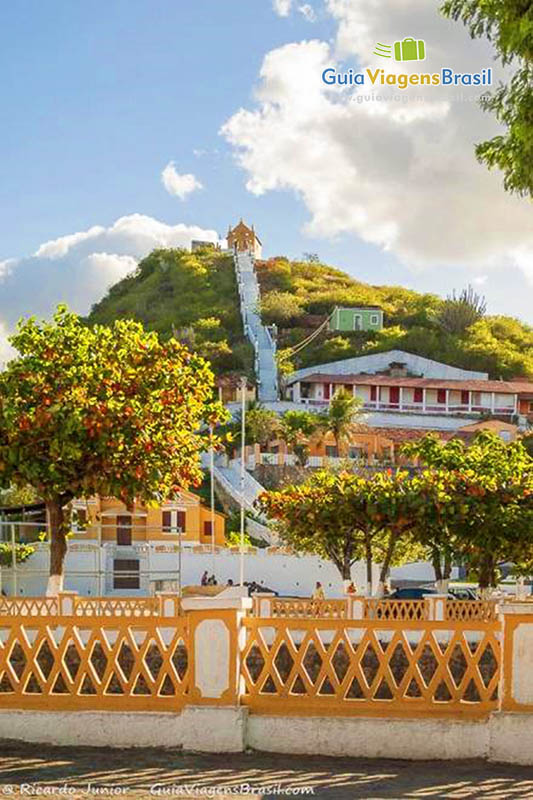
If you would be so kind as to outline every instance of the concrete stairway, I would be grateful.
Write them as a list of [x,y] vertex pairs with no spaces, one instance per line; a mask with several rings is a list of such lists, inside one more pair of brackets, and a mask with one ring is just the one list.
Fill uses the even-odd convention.
[[234,256],[235,269],[239,290],[242,317],[245,332],[252,343],[255,351],[256,371],[258,382],[258,397],[261,402],[275,402],[278,398],[278,388],[276,356],[276,346],[267,327],[263,325],[257,312],[260,299],[259,287],[254,267],[254,257],[249,253],[237,252]]

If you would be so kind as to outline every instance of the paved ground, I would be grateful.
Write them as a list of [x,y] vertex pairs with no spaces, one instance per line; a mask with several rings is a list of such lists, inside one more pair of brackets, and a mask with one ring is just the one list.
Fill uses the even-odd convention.
[[448,762],[416,762],[284,756],[254,753],[234,755],[197,755],[161,750],[117,750],[89,748],[57,748],[0,741],[0,795],[8,797],[15,793],[30,797],[73,798],[116,797],[132,800],[189,797],[247,798],[251,800],[271,800],[282,797],[308,796],[322,800],[337,800],[397,798],[533,798],[533,768],[486,764],[478,761]]

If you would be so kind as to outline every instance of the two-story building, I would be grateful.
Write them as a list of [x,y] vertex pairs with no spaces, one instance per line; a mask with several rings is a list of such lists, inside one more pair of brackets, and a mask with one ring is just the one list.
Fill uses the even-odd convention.
[[118,590],[139,590],[155,580],[159,574],[164,577],[175,570],[179,551],[184,550],[225,547],[225,516],[203,505],[199,497],[190,492],[181,491],[175,499],[155,508],[151,508],[136,502],[130,510],[116,498],[99,497],[73,501],[74,520],[72,542],[76,550],[80,544],[90,544],[101,550],[102,594]]
[[525,423],[533,418],[533,383],[520,379],[510,381],[488,380],[488,374],[464,370],[400,351],[392,351],[313,367],[293,373],[287,382],[290,399],[296,402],[316,406],[326,406],[338,390],[343,389],[360,398],[364,410],[441,415],[515,417]]

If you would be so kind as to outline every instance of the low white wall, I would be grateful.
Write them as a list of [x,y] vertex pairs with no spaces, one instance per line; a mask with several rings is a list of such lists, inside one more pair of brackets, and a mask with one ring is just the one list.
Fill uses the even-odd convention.
[[153,747],[208,752],[241,752],[245,749],[246,723],[247,712],[245,708],[204,707],[186,706],[181,713],[119,712],[65,712],[0,710],[0,739],[8,739],[59,746],[92,746],[118,748]]
[[290,717],[276,716],[250,716],[248,722],[248,745],[255,749],[270,752],[333,756],[347,756],[369,758],[390,758],[411,760],[484,758],[488,756],[489,726],[487,722],[417,719],[326,717]]
[[63,712],[0,710],[0,738],[60,746],[94,746],[119,748],[152,747],[203,752],[242,752],[248,748],[273,753],[415,760],[452,760],[480,758],[496,762],[533,765],[533,714],[494,712],[488,720],[420,719],[341,717],[302,717],[250,715],[245,707],[187,706],[181,713]]

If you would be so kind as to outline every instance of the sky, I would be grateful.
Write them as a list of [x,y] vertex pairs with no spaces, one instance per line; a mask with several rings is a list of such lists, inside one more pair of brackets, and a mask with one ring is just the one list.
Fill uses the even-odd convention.
[[[0,6],[0,114],[0,362],[10,353],[6,338],[21,315],[49,316],[59,301],[83,313],[155,246],[188,246],[192,238],[218,239],[241,217],[257,226],[266,256],[315,254],[359,279],[375,284],[397,284],[445,295],[470,283],[487,297],[489,313],[506,313],[532,324],[533,234],[531,201],[510,196],[503,191],[502,178],[476,162],[473,145],[499,131],[493,119],[478,108],[479,87],[426,87],[401,90],[363,87],[326,86],[320,77],[327,66],[341,71],[385,68],[389,72],[438,71],[443,66],[470,73],[492,66],[495,80],[504,77],[488,42],[472,42],[463,27],[440,17],[436,0],[230,0],[94,0],[90,3],[20,1]],[[426,40],[427,59],[416,66],[389,62],[373,54],[376,41],[390,43],[408,36]]]

